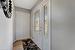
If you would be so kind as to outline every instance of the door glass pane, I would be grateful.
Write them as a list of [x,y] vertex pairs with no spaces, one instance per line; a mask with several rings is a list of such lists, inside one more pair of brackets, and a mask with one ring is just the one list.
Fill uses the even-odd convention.
[[48,32],[48,18],[47,14],[48,16],[47,11],[47,6],[44,6],[44,10],[45,22],[45,34],[49,33]]
[[40,11],[36,11],[35,13],[34,20],[34,29],[35,31],[39,31],[39,23]]

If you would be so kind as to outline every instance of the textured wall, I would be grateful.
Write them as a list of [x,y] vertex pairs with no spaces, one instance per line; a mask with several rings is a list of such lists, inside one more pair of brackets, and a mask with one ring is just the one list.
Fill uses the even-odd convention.
[[13,25],[12,22],[14,21],[12,19],[14,18],[7,19],[9,18],[6,18],[4,14],[2,9],[0,7],[0,50],[12,50],[11,46],[12,48],[13,38],[13,27],[12,29]]

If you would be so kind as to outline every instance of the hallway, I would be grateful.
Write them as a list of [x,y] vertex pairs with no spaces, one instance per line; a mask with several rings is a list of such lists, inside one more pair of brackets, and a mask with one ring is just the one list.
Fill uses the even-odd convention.
[[[50,49],[49,45],[50,47],[50,41],[49,43],[50,39],[49,32],[50,34],[49,30],[49,26],[50,28],[49,23],[49,14],[50,16],[49,11],[50,13],[49,8],[50,3],[49,1],[51,0],[0,0],[0,16],[1,14],[0,19],[1,19],[0,24],[0,29],[1,27],[0,32],[1,33],[0,40],[1,38],[0,45],[0,50],[48,50]],[[4,45],[5,43],[5,47]]]
[[75,50],[75,0],[0,0],[0,50]]
[[[15,0],[14,2],[15,8],[14,6],[15,14],[14,12],[15,17],[13,18],[15,18],[14,23],[14,43],[16,41],[30,39],[33,41],[36,46],[42,50],[48,50],[49,48],[49,42],[50,44],[49,39],[49,35],[48,37],[49,33],[49,29],[48,31],[49,26],[48,21],[49,23],[48,19],[49,21],[48,17],[49,19],[49,10],[48,12],[49,8],[48,9],[49,5],[49,1],[48,3],[49,0],[34,0],[36,1],[30,0],[32,1],[28,0],[21,1],[22,3],[21,2],[20,4],[20,0]],[[35,46],[33,47],[37,48]],[[44,20],[45,18],[45,22]],[[18,50],[17,48],[16,50]]]
[[[15,32],[14,37],[15,35],[14,40],[15,41],[29,39],[31,39],[34,43],[34,44],[38,46],[36,47],[38,47],[42,50],[49,50],[49,42],[50,44],[49,39],[49,35],[48,37],[49,33],[49,29],[48,31],[49,26],[48,21],[49,23],[48,19],[49,21],[48,17],[49,19],[49,7],[48,9],[49,5],[49,1],[48,3],[49,0],[34,0],[36,1],[30,0],[32,1],[28,0],[21,1],[22,3],[21,2],[20,4],[20,0],[15,0],[14,3],[15,7],[14,8],[15,12],[14,15],[15,13],[14,27],[14,34]],[[34,47],[36,48],[35,45]],[[24,3],[24,7],[23,5]],[[45,22],[44,20],[45,18]],[[28,4],[29,3],[31,4]]]

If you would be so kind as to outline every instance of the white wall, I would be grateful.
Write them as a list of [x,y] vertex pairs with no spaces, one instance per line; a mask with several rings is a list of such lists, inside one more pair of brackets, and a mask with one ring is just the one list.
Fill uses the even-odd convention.
[[0,50],[12,50],[13,37],[13,27],[12,29],[13,25],[13,20],[12,19],[14,18],[9,18],[9,19],[5,17],[5,16],[2,9],[0,7]]
[[13,14],[14,17],[13,22],[13,42],[17,41],[16,40],[16,15],[15,8],[14,6],[13,12],[14,16]]
[[[12,9],[12,15],[11,18],[6,18],[6,16],[4,15],[3,10],[0,5],[0,50],[12,50],[13,49],[13,20],[14,20],[14,12],[13,12],[13,9],[14,9],[14,4],[12,5],[13,6],[13,9]],[[12,2],[13,3],[13,2]]]
[[52,0],[52,50],[75,50],[75,0]]
[[16,11],[16,40],[24,39],[29,38],[30,38],[30,11],[22,8],[17,7],[14,9],[16,9],[15,13]]

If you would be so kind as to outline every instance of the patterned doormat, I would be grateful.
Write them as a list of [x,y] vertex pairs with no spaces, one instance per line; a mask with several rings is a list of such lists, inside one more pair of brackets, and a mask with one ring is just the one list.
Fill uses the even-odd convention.
[[40,50],[40,48],[30,39],[26,39],[28,40],[22,40],[23,44],[23,46],[24,50]]
[[27,39],[23,40],[19,40],[14,43],[14,47],[15,49],[13,50],[42,50],[30,39]]

